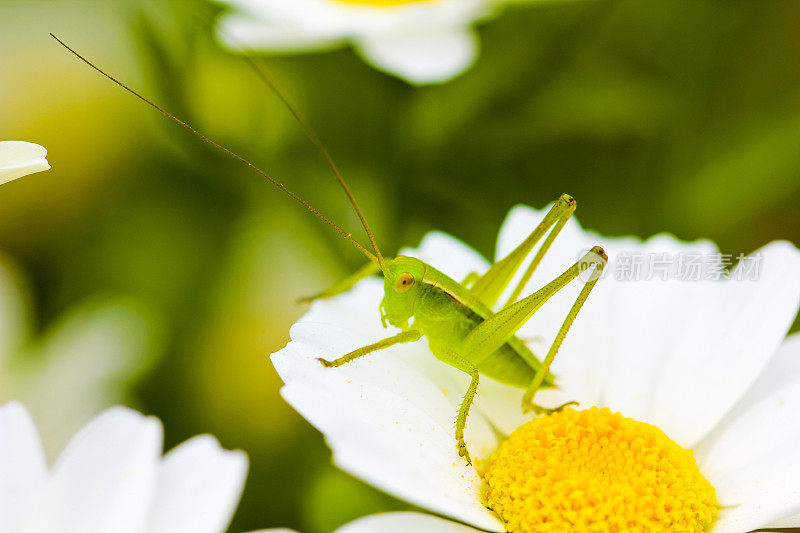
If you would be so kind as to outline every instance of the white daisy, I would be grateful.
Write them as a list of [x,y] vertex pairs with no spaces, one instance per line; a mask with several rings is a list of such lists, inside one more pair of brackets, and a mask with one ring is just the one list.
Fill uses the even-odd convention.
[[4,533],[72,532],[157,533],[212,533],[225,531],[238,502],[247,472],[247,457],[243,452],[223,450],[213,436],[203,435],[192,438],[172,450],[162,458],[162,426],[157,419],[120,406],[110,408],[94,419],[73,437],[52,466],[48,468],[34,423],[22,404],[13,402],[0,407],[0,530]]
[[[561,388],[539,391],[536,403],[555,406],[572,399],[580,402],[585,425],[562,419],[558,430],[535,424],[554,420],[545,416],[529,423],[520,410],[521,391],[481,377],[477,401],[467,422],[467,444],[484,478],[457,455],[453,433],[455,414],[469,377],[435,360],[424,341],[380,351],[335,369],[323,368],[314,358],[331,359],[391,334],[382,328],[378,308],[384,289],[380,279],[365,279],[347,294],[315,304],[291,330],[292,341],[271,359],[285,383],[283,397],[326,436],[338,466],[397,497],[472,526],[491,531],[522,531],[518,524],[538,520],[536,505],[559,505],[560,520],[574,511],[590,521],[608,513],[627,524],[655,510],[666,512],[697,505],[697,515],[714,516],[713,532],[741,532],[777,523],[799,525],[800,501],[800,418],[800,336],[785,338],[800,303],[800,252],[788,242],[773,242],[742,262],[727,279],[718,279],[727,260],[710,241],[685,243],[661,234],[643,242],[635,238],[606,238],[582,230],[573,218],[565,227],[536,272],[527,293],[553,279],[593,245],[602,245],[613,259],[566,338],[552,369]],[[489,266],[476,252],[446,234],[430,233],[417,250],[406,250],[460,281],[471,271],[484,272]],[[554,467],[551,460],[573,466],[599,450],[609,453],[601,458],[621,476],[637,473],[629,482],[643,491],[642,497],[618,501],[605,500],[585,484],[607,475]],[[540,309],[519,333],[542,356],[582,285],[574,283]],[[498,236],[497,258],[505,256],[541,221],[545,212],[519,206],[511,211]],[[473,531],[438,517],[377,517],[388,521],[380,530],[391,531],[391,520],[411,520],[426,524],[424,531]],[[578,438],[561,430],[576,427],[584,440],[577,439],[582,454],[543,445],[533,434],[564,442]],[[645,435],[663,461],[642,454],[626,455]],[[626,281],[627,269],[636,257],[643,261],[640,281]],[[553,489],[544,496],[530,483],[538,471]],[[623,429],[612,434],[613,445],[586,435],[601,435],[609,423]],[[686,268],[698,257],[705,261],[695,274],[702,280],[688,282]],[[600,493],[625,496],[623,483]],[[609,419],[612,410],[634,420]],[[618,450],[625,460],[615,464],[611,450]],[[490,503],[505,521],[483,504]],[[556,521],[554,532],[567,527]]]
[[233,9],[219,20],[217,33],[220,41],[234,51],[243,45],[251,49],[290,52],[324,50],[350,43],[364,59],[375,67],[416,84],[444,82],[462,73],[474,62],[478,51],[478,40],[472,24],[488,16],[499,3],[493,0],[220,0]]
[[107,298],[85,301],[68,310],[40,335],[34,335],[33,312],[24,275],[11,258],[0,252],[0,403],[16,399],[24,402],[36,417],[49,455],[61,448],[75,431],[103,409],[126,398],[126,387],[150,365],[159,343],[158,322],[148,308],[139,302],[124,298]]
[[0,141],[0,185],[26,175],[51,169],[46,157],[47,152],[44,147],[33,143],[22,141]]

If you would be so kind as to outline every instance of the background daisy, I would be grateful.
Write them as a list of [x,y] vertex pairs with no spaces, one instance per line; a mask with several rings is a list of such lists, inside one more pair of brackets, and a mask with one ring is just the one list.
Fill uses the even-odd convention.
[[128,398],[130,385],[147,370],[160,353],[161,348],[157,314],[141,300],[122,297],[97,297],[80,302],[58,317],[43,331],[38,331],[34,321],[36,311],[30,296],[30,286],[20,269],[10,257],[0,252],[0,401],[23,400],[39,421],[39,430],[43,436],[47,452],[51,456],[64,445],[69,437],[91,418],[110,405]]
[[472,27],[475,22],[486,17],[497,7],[498,3],[490,0],[400,0],[394,1],[342,0],[225,0],[231,11],[220,19],[217,29],[219,40],[235,52],[243,46],[251,49],[285,52],[304,52],[328,49],[350,43],[368,63],[379,69],[417,84],[444,82],[460,74],[470,66],[478,55],[478,39]]
[[226,529],[240,496],[247,470],[247,458],[243,452],[223,450],[215,439],[209,435],[195,436],[161,457],[163,430],[159,421],[123,407],[110,408],[94,419],[73,437],[52,466],[48,467],[34,423],[23,404],[12,402],[0,408],[0,531],[11,533],[54,531],[64,532],[111,531],[122,533],[221,533]]

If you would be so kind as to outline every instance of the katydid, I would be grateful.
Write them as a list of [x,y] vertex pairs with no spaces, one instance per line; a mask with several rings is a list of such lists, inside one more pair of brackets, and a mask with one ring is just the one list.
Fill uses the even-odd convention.
[[[349,288],[359,278],[382,272],[384,279],[384,297],[380,306],[381,319],[384,326],[390,325],[400,329],[400,333],[356,350],[331,361],[319,359],[325,367],[337,367],[363,356],[399,343],[414,342],[425,336],[431,351],[436,358],[468,374],[471,380],[457,415],[455,434],[459,455],[471,462],[464,438],[466,420],[477,390],[480,374],[525,390],[522,401],[523,412],[533,411],[540,414],[561,409],[572,402],[550,409],[533,404],[533,396],[540,387],[554,384],[549,368],[567,332],[597,281],[608,259],[601,247],[595,247],[562,274],[536,292],[522,299],[517,299],[555,237],[574,211],[576,203],[572,197],[563,194],[549,211],[542,222],[520,245],[481,276],[471,275],[472,283],[459,283],[433,267],[416,258],[401,256],[392,259],[384,258],[335,287],[316,297],[329,297]],[[544,360],[540,362],[524,342],[514,335],[552,295],[590,268],[594,270],[566,317]],[[491,310],[537,243],[552,228],[503,308],[496,312]]]
[[[254,164],[210,139],[102,70],[51,34],[60,44],[97,71],[195,135],[256,171],[335,230],[371,261],[356,273],[325,291],[304,300],[330,297],[348,290],[360,279],[378,274],[384,277],[384,297],[378,310],[384,327],[392,326],[401,330],[397,334],[344,355],[332,361],[319,359],[325,367],[336,367],[396,344],[414,342],[425,336],[433,355],[443,362],[469,375],[471,379],[457,415],[455,435],[458,454],[471,463],[464,436],[465,425],[481,374],[524,390],[521,409],[541,414],[561,409],[572,402],[553,408],[544,408],[532,402],[538,388],[554,386],[554,379],[549,368],[572,323],[598,280],[608,259],[602,248],[595,247],[550,283],[525,298],[519,297],[553,241],[575,211],[576,201],[566,193],[557,200],[542,221],[519,246],[481,275],[473,273],[460,283],[417,258],[401,256],[392,259],[383,257],[365,217],[335,164],[317,136],[297,110],[248,55],[250,64],[290,110],[322,155],[349,199],[370,241],[372,252],[308,203]],[[588,269],[593,271],[564,320],[544,360],[539,360],[516,333],[548,299]],[[543,237],[543,242],[502,308],[496,312],[492,310],[528,257]]]

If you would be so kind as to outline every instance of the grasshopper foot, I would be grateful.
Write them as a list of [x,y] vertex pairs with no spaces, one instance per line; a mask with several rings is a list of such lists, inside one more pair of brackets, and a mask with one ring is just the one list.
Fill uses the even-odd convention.
[[328,368],[336,366],[335,362],[326,360],[327,359],[321,358],[316,358],[324,367]]
[[535,404],[531,402],[530,403],[524,402],[522,406],[523,415],[528,413],[532,412],[538,415],[549,415],[560,411],[569,406],[574,405],[578,405],[578,401],[570,401],[554,408],[548,408]]
[[459,438],[457,441],[457,446],[458,452],[460,457],[464,457],[468,465],[473,465],[465,442],[463,438]]

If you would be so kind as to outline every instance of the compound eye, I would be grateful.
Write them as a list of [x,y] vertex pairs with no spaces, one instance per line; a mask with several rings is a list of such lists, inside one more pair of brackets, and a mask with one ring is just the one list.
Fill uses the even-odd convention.
[[415,281],[412,275],[408,273],[402,273],[397,279],[395,286],[397,293],[405,293],[413,286]]

